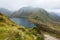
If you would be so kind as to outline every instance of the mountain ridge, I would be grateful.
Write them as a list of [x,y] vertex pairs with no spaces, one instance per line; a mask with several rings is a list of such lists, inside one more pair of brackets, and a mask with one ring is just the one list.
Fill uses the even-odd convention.
[[9,17],[12,13],[13,12],[9,10],[4,8],[0,8],[0,13],[1,13]]

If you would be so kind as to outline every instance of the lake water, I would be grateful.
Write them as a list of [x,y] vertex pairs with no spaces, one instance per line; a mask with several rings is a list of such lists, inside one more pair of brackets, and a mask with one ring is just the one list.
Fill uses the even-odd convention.
[[23,18],[10,18],[10,19],[19,25],[26,26],[24,27],[31,28],[36,26],[32,23],[27,20],[29,19]]

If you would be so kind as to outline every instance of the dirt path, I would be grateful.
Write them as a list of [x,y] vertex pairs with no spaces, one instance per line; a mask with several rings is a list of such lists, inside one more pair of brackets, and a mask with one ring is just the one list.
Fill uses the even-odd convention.
[[44,34],[45,38],[45,40],[60,40],[60,39],[57,38],[50,35]]

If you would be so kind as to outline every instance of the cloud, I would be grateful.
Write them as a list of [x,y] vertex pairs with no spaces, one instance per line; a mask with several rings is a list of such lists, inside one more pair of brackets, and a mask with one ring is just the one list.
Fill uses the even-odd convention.
[[12,11],[20,9],[21,7],[28,6],[38,7],[46,9],[60,9],[60,0],[0,0],[0,8],[3,7],[1,8],[6,8],[12,10]]

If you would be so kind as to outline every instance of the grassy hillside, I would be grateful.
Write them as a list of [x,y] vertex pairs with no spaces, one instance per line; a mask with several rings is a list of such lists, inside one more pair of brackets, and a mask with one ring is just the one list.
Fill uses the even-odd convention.
[[31,30],[28,29],[22,26],[20,26],[11,21],[11,20],[2,14],[0,12],[0,40],[43,40],[41,33],[38,33],[35,29]]

